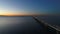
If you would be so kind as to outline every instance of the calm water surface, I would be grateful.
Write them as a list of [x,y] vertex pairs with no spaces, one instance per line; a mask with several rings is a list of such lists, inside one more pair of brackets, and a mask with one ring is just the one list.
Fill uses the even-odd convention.
[[[41,32],[41,30],[43,30],[42,26],[35,21],[32,17],[0,17],[0,34],[30,34],[28,33],[33,34],[40,34]],[[38,16],[38,19],[44,20],[46,22],[52,25],[55,25],[60,26],[60,16]]]
[[37,18],[43,20],[47,23],[53,25],[55,25],[60,27],[60,16],[40,16]]
[[35,34],[33,33],[37,34],[40,33],[41,28],[42,29],[41,25],[36,22],[32,17],[0,17],[0,33],[3,34],[19,34],[17,33],[24,34],[30,34],[28,33]]

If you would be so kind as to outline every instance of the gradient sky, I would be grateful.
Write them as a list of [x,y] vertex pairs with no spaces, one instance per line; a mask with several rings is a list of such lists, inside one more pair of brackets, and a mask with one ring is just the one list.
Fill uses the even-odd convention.
[[26,15],[37,14],[60,14],[60,0],[0,0],[0,15],[20,15],[18,14],[22,15]]

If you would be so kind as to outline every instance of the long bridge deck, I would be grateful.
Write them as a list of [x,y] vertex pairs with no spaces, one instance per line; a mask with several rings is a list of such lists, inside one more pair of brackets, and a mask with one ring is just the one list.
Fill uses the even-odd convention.
[[[31,16],[32,17],[28,16],[30,17],[0,17],[0,34],[11,34],[9,33],[14,34],[60,34],[60,28],[58,27],[47,23],[43,20],[38,19],[37,17]],[[4,24],[5,22],[5,26]]]
[[51,25],[47,23],[46,23],[42,20],[40,20],[36,17],[33,16],[34,19],[43,26],[44,30],[43,29],[44,33],[49,34],[60,34],[60,27]]

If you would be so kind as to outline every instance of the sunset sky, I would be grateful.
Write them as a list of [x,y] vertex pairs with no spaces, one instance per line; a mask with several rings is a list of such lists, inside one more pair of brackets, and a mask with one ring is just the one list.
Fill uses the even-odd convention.
[[0,0],[0,15],[36,15],[36,14],[40,15],[43,14],[41,15],[50,14],[55,14],[53,15],[58,14],[60,14],[60,0]]

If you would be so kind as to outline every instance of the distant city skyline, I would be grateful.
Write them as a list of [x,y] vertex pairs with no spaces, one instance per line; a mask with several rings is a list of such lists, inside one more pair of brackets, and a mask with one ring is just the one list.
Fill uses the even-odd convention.
[[60,15],[60,0],[0,0],[0,15],[6,15],[10,16],[17,15]]

